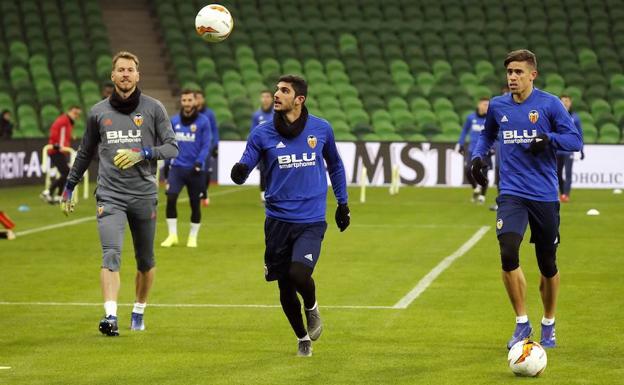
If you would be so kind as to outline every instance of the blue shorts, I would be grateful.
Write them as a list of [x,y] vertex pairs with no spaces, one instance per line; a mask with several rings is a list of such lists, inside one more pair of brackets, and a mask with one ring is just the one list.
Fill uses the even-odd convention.
[[313,269],[318,261],[320,255],[321,245],[327,226],[326,221],[310,223],[290,223],[267,217],[265,221],[265,277],[267,281],[277,280],[287,276],[290,266],[292,262],[299,262]]
[[201,199],[203,191],[205,187],[205,172],[202,171],[198,173],[193,169],[189,169],[185,168],[172,166],[170,169],[167,182],[166,194],[179,194],[185,185],[190,199],[194,198]]
[[529,223],[531,231],[531,243],[547,246],[559,244],[560,240],[559,231],[560,215],[559,217],[560,204],[558,201],[552,202],[547,202],[537,201],[511,195],[500,195],[496,200],[498,206],[497,213],[496,230],[497,236],[506,233],[513,232],[523,236]]

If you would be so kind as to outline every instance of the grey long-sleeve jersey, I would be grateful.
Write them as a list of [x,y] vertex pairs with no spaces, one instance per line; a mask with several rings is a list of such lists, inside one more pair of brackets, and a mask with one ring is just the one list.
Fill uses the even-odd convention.
[[[111,106],[108,99],[103,100],[93,106],[87,118],[87,127],[74,163],[70,171],[67,184],[72,187],[76,185],[87,169],[97,149],[99,157],[99,165],[97,183],[97,194],[122,198],[129,196],[148,199],[157,197],[157,183],[156,179],[157,159],[167,159],[177,157],[178,148],[170,121],[162,103],[151,97],[141,94],[139,103],[135,111],[128,115],[120,113]],[[113,165],[113,160],[118,149],[143,148],[152,148],[153,159],[140,162],[128,169],[122,170]]]

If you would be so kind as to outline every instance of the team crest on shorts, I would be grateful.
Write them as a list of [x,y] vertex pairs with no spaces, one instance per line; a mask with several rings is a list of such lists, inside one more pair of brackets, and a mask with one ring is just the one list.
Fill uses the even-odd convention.
[[528,115],[529,120],[534,124],[538,121],[539,117],[539,114],[537,110],[531,110]]
[[192,124],[191,124],[190,128],[191,132],[193,132],[194,133],[197,129],[197,127],[195,123],[194,123]]
[[503,225],[503,220],[499,218],[496,223],[496,227],[498,230],[502,229]]
[[309,135],[307,138],[307,142],[310,147],[310,148],[314,149],[316,147],[317,143],[317,138],[313,135]]
[[133,119],[133,120],[136,126],[139,127],[141,126],[143,122],[143,118],[141,114],[140,113],[136,113]]
[[97,208],[97,212],[98,216],[101,216],[104,211],[104,207],[102,206],[98,206]]

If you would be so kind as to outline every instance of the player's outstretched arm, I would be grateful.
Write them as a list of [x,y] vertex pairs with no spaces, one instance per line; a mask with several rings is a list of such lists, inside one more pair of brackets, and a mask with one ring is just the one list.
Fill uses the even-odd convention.
[[77,152],[75,160],[69,172],[67,181],[61,196],[60,208],[66,216],[74,210],[75,204],[73,197],[73,191],[87,169],[94,155],[100,140],[99,129],[96,117],[90,114],[87,119],[87,126],[79,148]]
[[260,156],[262,147],[262,133],[256,129],[249,135],[245,150],[239,162],[234,165],[231,171],[231,179],[237,184],[243,184],[251,171],[257,165],[260,160]]
[[346,176],[343,163],[337,149],[332,130],[330,127],[327,142],[323,149],[323,156],[327,164],[327,168],[332,185],[333,191],[338,203],[336,210],[335,216],[336,224],[342,233],[350,224],[350,211],[347,203],[348,199],[346,180]]
[[489,152],[497,138],[499,130],[499,125],[496,119],[495,112],[495,107],[492,102],[488,109],[484,125],[484,129],[480,132],[479,139],[474,148],[472,155],[472,159],[480,158],[483,159]]

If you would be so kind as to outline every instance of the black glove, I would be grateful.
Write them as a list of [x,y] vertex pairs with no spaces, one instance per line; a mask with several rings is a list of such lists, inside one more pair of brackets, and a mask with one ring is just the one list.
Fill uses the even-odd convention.
[[487,179],[488,165],[479,157],[472,159],[471,166],[471,173],[472,175],[479,185],[484,186],[488,186],[488,177]]
[[247,165],[242,163],[237,163],[232,167],[231,174],[231,178],[233,182],[239,185],[240,185],[244,183],[248,175],[249,171],[249,169]]
[[545,134],[539,134],[537,137],[533,138],[531,142],[529,144],[529,151],[534,155],[536,155],[546,150],[547,147],[550,141],[547,135]]
[[336,224],[342,233],[349,225],[350,223],[350,211],[347,204],[345,203],[343,204],[338,204],[335,215]]
[[56,143],[54,144],[53,145],[53,149],[57,151],[61,150],[60,149],[60,144]]
[[202,164],[200,162],[196,162],[195,161],[193,170],[195,174],[199,174],[202,170]]
[[464,155],[465,153],[465,151],[464,146],[458,143],[455,146],[455,152],[456,150],[459,154]]
[[217,156],[218,158],[218,147],[216,146],[212,149],[211,154],[211,156],[216,158]]
[[584,151],[581,151],[580,154],[580,159],[583,160],[584,160],[585,156]]

